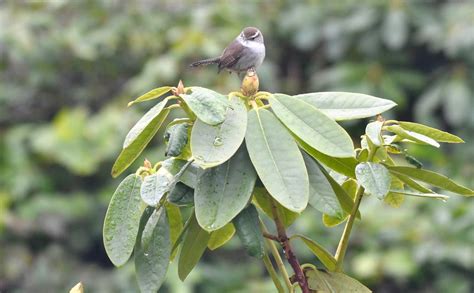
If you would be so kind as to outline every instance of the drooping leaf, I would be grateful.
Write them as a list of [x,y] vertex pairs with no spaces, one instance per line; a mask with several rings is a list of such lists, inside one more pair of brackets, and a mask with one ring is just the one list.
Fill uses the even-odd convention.
[[427,136],[414,132],[406,130],[404,130],[401,126],[395,125],[385,127],[386,131],[387,130],[394,133],[399,137],[402,139],[407,139],[416,143],[430,145],[439,148],[440,144],[435,140]]
[[[183,229],[183,224],[180,209],[172,204],[166,204],[165,206],[169,224],[170,236],[170,242],[173,246],[176,242]],[[170,256],[170,261],[173,261],[177,251],[175,250]]]
[[171,156],[175,157],[180,156],[182,152],[188,141],[188,123],[178,123],[180,124],[175,124],[169,127],[168,128],[165,134],[165,141],[167,141],[167,147],[165,152],[165,156]]
[[291,211],[300,212],[305,209],[308,201],[308,192],[309,188],[308,177],[302,156],[293,138],[275,116],[267,110],[263,109],[255,110],[248,112],[248,120],[246,136],[246,145],[252,162],[261,180],[269,192],[278,202]]
[[276,94],[269,99],[272,109],[277,117],[297,136],[302,140],[315,149],[327,155],[335,157],[352,157],[354,148],[351,138],[343,128],[316,108],[300,99],[281,94]]
[[137,103],[154,99],[158,98],[170,91],[172,87],[168,86],[166,86],[162,87],[156,88],[144,94],[137,98],[133,101],[129,102],[128,105],[129,107],[134,104]]
[[204,170],[197,181],[195,192],[195,211],[198,222],[206,231],[213,231],[221,228],[231,221],[247,205],[254,187],[257,176],[248,156],[245,146],[242,146],[232,158],[223,164],[216,167]]
[[170,236],[170,229],[166,210],[160,209],[159,211],[155,211],[148,220],[144,228],[142,233],[138,235],[136,246],[136,250],[134,254],[136,275],[141,292],[157,292],[164,280],[170,260],[171,247]]
[[317,93],[312,93],[297,95],[292,97],[300,99],[312,105],[317,108],[329,117],[335,120],[346,120],[371,117],[384,112],[392,108],[397,105],[394,101],[379,98],[368,95],[348,92],[321,92]]
[[141,178],[135,174],[131,174],[124,179],[120,184],[112,197],[104,220],[103,233],[104,246],[109,258],[115,266],[120,266],[126,263],[132,253],[138,231],[140,219],[143,209],[140,197],[140,192]]
[[178,274],[181,281],[184,281],[188,275],[199,261],[207,247],[208,242],[210,237],[210,233],[201,228],[198,223],[194,214],[193,214],[186,234],[183,241],[181,251],[179,256],[178,265]]
[[263,235],[260,226],[260,222],[258,217],[258,213],[255,207],[251,203],[249,206],[240,212],[238,216],[234,218],[233,223],[236,230],[238,236],[246,250],[249,255],[259,258],[263,258],[265,251]]
[[352,157],[346,158],[337,158],[328,156],[318,151],[307,144],[300,139],[295,136],[295,139],[303,150],[315,159],[329,168],[348,177],[355,178],[355,168],[358,163],[356,159]]
[[310,269],[305,271],[308,282],[309,289],[313,290],[316,292],[345,292],[364,293],[368,293],[373,292],[355,279],[352,278],[343,273],[337,272],[330,272],[322,270],[316,270]]
[[412,178],[438,187],[461,195],[470,196],[474,196],[474,191],[468,188],[458,184],[453,181],[447,177],[443,175],[430,171],[422,169],[415,168],[402,166],[386,166],[391,172],[408,176]]
[[305,244],[321,262],[328,270],[333,271],[336,269],[336,259],[323,247],[317,243],[313,240],[303,235],[296,234],[296,235],[291,236],[291,239],[296,238],[298,238],[302,240]]
[[180,96],[194,113],[202,122],[212,125],[216,125],[221,123],[225,120],[226,112],[227,108],[229,107],[229,103],[227,99],[224,95],[208,89],[199,87],[191,87],[189,94],[181,94]]
[[168,99],[165,99],[150,110],[140,119],[130,131],[126,138],[121,152],[115,162],[112,168],[112,175],[114,178],[121,174],[124,170],[130,166],[141,153],[157,132],[169,113],[169,109],[164,109]]
[[232,223],[228,223],[223,227],[217,230],[212,232],[208,243],[208,248],[211,250],[215,250],[220,247],[227,243],[233,236],[235,233],[235,229]]
[[287,227],[292,224],[299,215],[298,213],[289,210],[284,207],[276,201],[272,199],[271,195],[268,193],[264,187],[255,187],[253,191],[253,203],[261,210],[271,219],[273,219],[272,205],[272,201],[276,206],[277,212],[279,217],[282,221],[285,226]]
[[375,121],[367,124],[365,132],[367,136],[375,146],[380,146],[383,144],[383,140],[381,134],[383,124],[384,123],[379,121]]
[[232,157],[242,143],[244,139],[247,126],[247,110],[242,100],[237,97],[232,97],[230,103],[230,107],[227,108],[227,112],[225,120],[221,124],[215,125],[210,125],[198,120],[194,124],[191,134],[191,150],[197,164],[204,168],[220,165]]
[[460,137],[425,125],[411,122],[399,121],[398,123],[403,129],[421,134],[440,142],[451,143],[465,143]]
[[345,216],[346,212],[342,208],[337,196],[330,183],[317,164],[309,155],[303,153],[303,155],[308,173],[309,179],[309,204],[314,208],[318,210],[323,213],[327,214],[334,217],[340,218]]
[[379,198],[379,199],[383,199],[387,194],[389,192],[391,181],[390,173],[384,165],[377,163],[365,162],[357,165],[356,170],[356,176],[357,180],[365,189],[366,193],[373,195]]

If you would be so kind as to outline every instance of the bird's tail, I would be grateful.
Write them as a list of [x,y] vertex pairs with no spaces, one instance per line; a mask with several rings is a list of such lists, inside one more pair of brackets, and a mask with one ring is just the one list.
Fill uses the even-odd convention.
[[216,57],[214,58],[213,58],[197,61],[191,64],[190,63],[190,67],[194,67],[203,66],[211,64],[215,64],[219,63],[220,59],[220,57]]

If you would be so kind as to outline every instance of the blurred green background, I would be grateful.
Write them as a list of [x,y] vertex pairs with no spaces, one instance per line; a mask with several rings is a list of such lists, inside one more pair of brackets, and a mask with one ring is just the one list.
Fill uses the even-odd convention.
[[[386,117],[425,123],[455,133],[467,142],[461,145],[443,145],[440,150],[427,147],[411,147],[407,150],[428,167],[442,172],[472,188],[474,184],[474,3],[470,1],[188,1],[183,0],[161,1],[52,1],[1,1],[0,9],[0,292],[64,292],[82,280],[87,292],[137,292],[132,263],[120,269],[113,268],[104,251],[101,233],[106,207],[119,181],[110,177],[111,166],[130,127],[154,102],[127,109],[127,101],[155,87],[176,84],[181,78],[187,86],[198,85],[225,92],[239,89],[239,80],[235,75],[217,74],[216,68],[191,69],[186,65],[198,59],[215,56],[246,26],[258,26],[265,36],[267,57],[259,71],[261,89],[292,94],[314,91],[354,91],[394,100],[400,105]],[[474,292],[474,200],[453,196],[446,202],[409,198],[396,210],[373,198],[367,198],[362,205],[363,221],[354,229],[345,270],[377,292]],[[238,240],[234,239],[228,246],[207,254],[185,283],[179,282],[173,264],[162,292],[273,292],[274,288],[260,262],[245,255]],[[334,253],[343,226],[325,228],[317,211],[308,208],[290,229],[313,236]],[[142,157],[155,162],[164,156],[157,139]],[[345,125],[357,142],[367,120]],[[297,244],[297,254],[303,262],[316,262],[308,250]]]

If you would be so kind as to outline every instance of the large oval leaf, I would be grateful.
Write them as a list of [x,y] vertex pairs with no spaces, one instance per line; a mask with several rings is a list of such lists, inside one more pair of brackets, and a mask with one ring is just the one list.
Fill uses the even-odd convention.
[[415,168],[402,166],[387,166],[391,172],[395,174],[395,175],[400,174],[408,176],[414,179],[419,180],[449,191],[462,195],[470,196],[474,196],[474,191],[466,187],[460,185],[451,180],[447,177],[443,175],[430,171],[422,169]]
[[335,157],[354,157],[354,148],[352,140],[345,130],[334,121],[328,117],[316,108],[302,100],[289,96],[281,94],[275,94],[270,100],[270,104],[276,116],[298,137],[312,147],[327,155]]
[[170,229],[167,214],[165,209],[160,209],[159,211],[155,211],[148,220],[141,234],[138,235],[135,253],[135,269],[138,282],[141,292],[157,292],[164,280],[170,260],[171,247],[170,234]]
[[168,99],[165,99],[147,112],[128,133],[123,145],[123,149],[116,160],[112,168],[112,176],[116,177],[132,164],[134,160],[138,157],[146,146],[157,132],[169,113],[169,109],[164,109]]
[[303,158],[295,141],[278,119],[270,112],[264,109],[257,110],[253,109],[248,114],[248,120],[246,136],[246,145],[252,162],[261,180],[269,192],[278,202],[291,211],[300,212],[304,210],[307,205],[309,188],[308,177]]
[[181,94],[180,96],[199,119],[205,123],[212,125],[216,125],[222,123],[225,119],[226,111],[229,106],[229,102],[225,96],[221,94],[205,88],[197,87],[191,87],[189,90],[189,94]]
[[213,231],[221,228],[231,221],[247,205],[254,187],[257,176],[248,156],[247,149],[243,146],[230,160],[223,164],[214,168],[210,168],[203,171],[197,182],[195,192],[195,207],[196,217],[201,227],[208,231]]
[[178,273],[180,280],[184,281],[188,275],[196,265],[206,249],[210,237],[210,233],[202,229],[198,223],[194,214],[191,217],[187,232],[184,238],[178,262]]
[[314,106],[331,118],[335,120],[346,120],[371,117],[386,111],[397,105],[396,103],[390,100],[383,99],[368,95],[348,92],[320,92],[318,93],[312,93],[297,95],[294,97],[302,100]]
[[140,197],[140,193],[141,177],[134,174],[131,174],[122,181],[116,190],[111,200],[105,217],[103,229],[104,245],[108,256],[115,266],[120,266],[126,263],[132,253],[139,227],[140,218],[143,210]]
[[245,136],[247,125],[247,110],[242,100],[236,96],[231,99],[231,105],[227,110],[226,118],[223,123],[213,126],[205,123],[199,120],[196,121],[192,129],[191,136],[191,150],[196,163],[205,168],[219,165],[228,160],[237,150],[242,143]]
[[356,177],[359,184],[363,186],[368,194],[374,195],[380,199],[383,199],[388,193],[390,189],[391,179],[390,174],[386,167],[381,164],[377,163],[365,162],[357,165],[356,170]]

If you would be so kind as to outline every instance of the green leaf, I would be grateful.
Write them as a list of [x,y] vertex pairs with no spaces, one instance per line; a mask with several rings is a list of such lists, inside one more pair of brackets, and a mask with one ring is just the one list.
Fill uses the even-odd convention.
[[323,214],[322,217],[323,224],[327,227],[334,227],[342,223],[347,219],[349,215],[347,214],[341,217],[333,217],[326,214]]
[[405,130],[401,127],[397,125],[393,125],[391,126],[386,126],[385,129],[396,134],[402,139],[407,139],[420,144],[430,145],[439,148],[440,144],[435,140],[427,136],[414,132],[406,130]]
[[399,121],[398,123],[403,129],[421,134],[440,142],[453,143],[464,143],[464,141],[459,137],[455,135],[421,124],[411,122]]
[[[183,229],[183,224],[180,209],[172,204],[166,204],[165,206],[168,218],[170,234],[170,241],[172,245],[174,245],[178,239]],[[176,254],[177,250],[176,250],[171,254],[170,259],[171,262],[174,258]]]
[[309,269],[309,270],[304,271],[308,281],[309,290],[310,289],[316,292],[342,292],[365,293],[373,292],[358,281],[342,273],[338,272],[331,272],[320,270]]
[[352,178],[355,178],[355,168],[358,163],[356,159],[352,157],[348,158],[337,158],[326,155],[318,151],[307,144],[300,139],[295,136],[295,139],[303,150],[315,159],[329,168],[339,173]]
[[180,124],[175,124],[169,127],[168,128],[165,134],[165,140],[167,140],[167,147],[165,152],[165,156],[171,156],[175,157],[180,156],[182,152],[188,141],[188,123],[178,123]]
[[192,129],[191,136],[191,150],[196,163],[204,168],[216,166],[221,164],[231,158],[233,154],[237,151],[244,139],[247,126],[247,110],[243,102],[238,97],[234,97],[230,100],[231,105],[227,110],[226,118],[223,123],[213,126],[205,123],[199,120],[196,121]]
[[159,172],[152,174],[145,177],[141,186],[140,193],[142,199],[147,205],[152,206],[156,206],[160,200],[169,190],[170,184],[173,179],[173,176],[167,172]]
[[194,204],[194,189],[191,188],[184,184],[180,182],[178,182],[171,192],[169,194],[167,198],[167,200],[175,205],[180,206],[193,206]]
[[307,154],[303,153],[303,155],[308,173],[309,179],[309,204],[314,208],[318,210],[323,213],[327,214],[334,217],[340,218],[344,217],[346,213],[345,213],[340,204],[337,196],[331,184],[326,176],[321,170],[319,165]]
[[420,197],[432,198],[439,199],[445,201],[450,198],[449,197],[449,196],[441,194],[435,193],[424,193],[414,192],[402,190],[398,190],[394,189],[393,191],[391,188],[390,193],[391,193],[403,195],[407,195],[411,196]]
[[140,218],[143,210],[140,195],[141,178],[135,174],[131,174],[124,179],[120,184],[113,195],[106,214],[103,228],[104,244],[106,252],[109,258],[115,266],[120,266],[126,263],[132,253],[139,227]]
[[[188,161],[175,158],[169,158],[162,162],[161,169],[160,167],[159,172],[163,172],[167,171],[170,176],[174,176],[179,173],[182,169],[188,162]],[[179,181],[183,183],[192,188],[195,187],[198,175],[201,169],[195,163],[191,163],[181,176],[179,177]]]
[[389,170],[391,174],[395,176],[399,179],[404,183],[410,187],[414,189],[423,193],[431,193],[434,192],[430,189],[420,184],[409,177],[405,175],[398,173],[393,172]]
[[289,210],[284,207],[278,202],[273,200],[271,196],[264,187],[255,187],[253,191],[253,203],[261,210],[271,219],[273,219],[272,204],[272,200],[276,206],[277,212],[279,217],[283,223],[286,227],[290,226],[299,215],[298,213]]
[[168,99],[165,99],[146,113],[130,131],[125,140],[123,147],[123,149],[116,160],[112,168],[112,175],[114,178],[121,174],[124,170],[130,166],[141,153],[157,132],[169,113],[169,109],[163,109]]
[[184,100],[187,105],[202,122],[212,125],[216,125],[222,123],[225,119],[226,111],[229,106],[229,102],[225,96],[221,94],[205,88],[197,87],[190,87],[190,94],[181,94],[180,97]]
[[170,260],[171,247],[170,236],[170,229],[166,212],[163,208],[158,211],[155,211],[148,220],[143,230],[143,233],[138,235],[136,246],[136,250],[134,254],[135,260],[135,269],[139,287],[141,292],[157,292],[164,280]]
[[347,120],[370,117],[384,112],[392,108],[397,105],[394,101],[379,98],[368,95],[348,92],[321,92],[317,93],[312,93],[297,95],[292,97],[300,99],[312,105],[317,108],[330,118],[336,120]]
[[354,147],[351,138],[343,128],[316,108],[302,100],[289,96],[281,94],[276,94],[269,99],[271,107],[277,117],[298,137],[312,147],[327,155],[335,157],[353,157]]
[[194,214],[193,213],[189,226],[188,230],[184,238],[178,262],[178,274],[181,281],[184,281],[188,275],[199,261],[205,251],[210,237],[210,233],[202,229],[199,225]]
[[322,263],[328,270],[333,271],[336,269],[336,259],[323,247],[311,239],[303,235],[296,234],[296,235],[291,236],[291,239],[296,238],[298,238],[302,240],[305,244]]
[[390,191],[384,199],[384,202],[393,207],[397,208],[401,206],[401,205],[404,201],[405,197],[403,194],[397,193],[392,192],[392,190],[404,190],[404,183],[399,178],[394,175],[391,174],[391,180]]
[[235,233],[235,229],[232,223],[228,223],[223,227],[217,230],[212,232],[208,243],[208,247],[210,250],[214,250],[222,246],[228,242],[233,236]]
[[154,99],[158,98],[170,91],[172,87],[168,86],[163,86],[165,87],[156,88],[146,93],[135,99],[135,100],[128,103],[128,107],[129,107],[134,104],[137,103]]
[[238,236],[246,250],[249,255],[259,258],[263,258],[265,251],[263,235],[260,227],[260,223],[257,210],[251,203],[247,208],[240,212],[238,216],[234,218],[233,223],[236,230]]
[[356,168],[356,176],[358,183],[365,188],[365,192],[375,196],[382,200],[386,196],[390,189],[391,179],[389,171],[382,164],[376,163],[367,162],[358,164]]
[[248,151],[252,162],[261,180],[271,195],[282,205],[292,211],[296,212],[300,212],[304,210],[308,201],[308,192],[309,188],[308,177],[302,156],[295,141],[278,119],[270,112],[264,109],[257,110],[253,109],[248,114],[248,120],[246,138],[245,138]]
[[427,170],[409,167],[399,166],[387,166],[388,169],[393,173],[405,175],[417,180],[419,180],[438,187],[461,195],[470,196],[474,196],[474,191],[468,188],[458,184],[451,180],[447,177],[443,175]]
[[377,121],[373,121],[375,122],[368,123],[365,131],[367,136],[375,146],[380,146],[383,144],[383,140],[381,136],[382,126],[383,126],[383,122]]
[[198,180],[196,185],[195,194],[195,207],[196,217],[201,227],[208,231],[212,231],[220,229],[232,220],[241,211],[245,208],[250,198],[257,177],[249,158],[245,146],[242,146],[232,158],[222,165],[204,170]]

